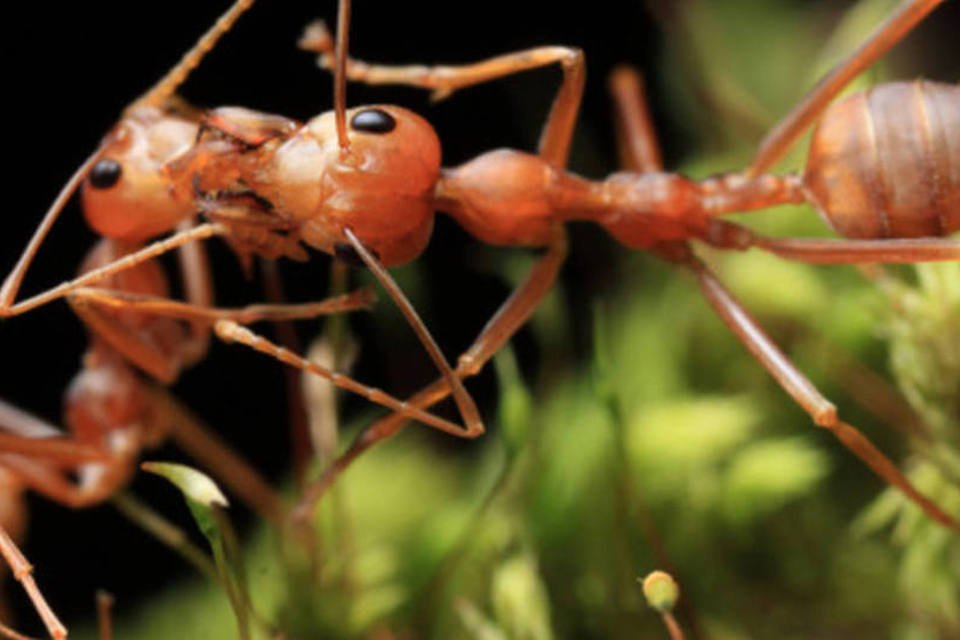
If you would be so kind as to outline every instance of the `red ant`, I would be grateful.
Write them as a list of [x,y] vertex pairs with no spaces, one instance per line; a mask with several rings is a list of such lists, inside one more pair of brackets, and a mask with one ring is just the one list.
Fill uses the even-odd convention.
[[[663,171],[637,74],[620,70],[612,80],[629,171],[596,183],[563,171],[584,85],[584,58],[578,49],[541,47],[459,67],[392,67],[346,59],[350,1],[341,0],[335,55],[330,56],[331,41],[320,28],[309,31],[302,44],[321,53],[321,64],[335,68],[335,109],[302,125],[285,118],[238,109],[219,109],[199,118],[199,135],[189,151],[162,164],[178,197],[201,209],[208,222],[158,242],[18,305],[11,304],[29,257],[19,263],[0,296],[7,313],[22,312],[144,262],[169,249],[213,235],[225,236],[241,253],[299,256],[298,241],[368,266],[418,328],[414,314],[383,269],[416,257],[429,239],[434,209],[443,210],[485,243],[546,249],[531,273],[494,316],[452,371],[423,329],[418,332],[445,376],[404,403],[319,368],[221,316],[214,325],[220,338],[238,341],[379,401],[397,412],[370,427],[305,495],[296,513],[303,518],[336,475],[365,448],[397,432],[410,417],[457,436],[476,437],[484,430],[460,379],[474,374],[523,325],[553,283],[566,254],[565,221],[588,220],[601,224],[619,241],[690,269],[711,305],[739,339],[810,416],[875,471],[945,526],[960,530],[957,522],[924,497],[863,434],[838,418],[835,408],[790,362],[692,251],[691,239],[724,249],[760,248],[791,259],[827,263],[912,262],[960,257],[959,243],[935,237],[960,228],[955,194],[960,191],[958,176],[936,172],[954,159],[958,87],[933,83],[888,83],[830,106],[838,91],[894,44],[939,3],[935,0],[908,0],[849,57],[822,80],[765,139],[748,169],[698,182]],[[506,149],[489,152],[455,169],[441,169],[438,137],[424,120],[403,108],[384,105],[346,110],[345,80],[413,85],[444,96],[458,89],[552,63],[560,63],[565,77],[547,120],[536,156]],[[722,214],[809,200],[847,240],[770,239],[718,218]],[[781,176],[764,174],[805,128],[820,118],[805,174]],[[175,316],[171,303],[97,290],[96,305]],[[453,391],[465,423],[465,428],[423,411]],[[919,163],[901,154],[907,149],[919,154],[927,179],[916,189],[901,176]],[[889,138],[909,117],[912,130],[932,132],[928,137],[909,136],[891,149]],[[864,131],[865,107],[873,120],[873,141],[849,133]],[[887,108],[907,96],[915,100],[913,113]],[[106,152],[98,151],[71,182],[79,182]],[[31,257],[49,224],[45,221],[27,252]],[[865,148],[886,164],[864,162]]]
[[[537,265],[458,361],[457,378],[473,375],[529,317],[553,282],[567,249],[563,221],[597,221],[622,243],[690,268],[711,304],[739,338],[818,425],[828,429],[887,482],[898,487],[941,523],[958,525],[925,499],[861,433],[837,418],[835,407],[792,365],[691,250],[690,239],[725,249],[761,248],[791,259],[823,263],[912,262],[960,257],[960,244],[937,237],[960,226],[953,198],[958,178],[934,172],[952,159],[950,116],[958,96],[958,87],[933,83],[887,83],[829,106],[833,97],[939,4],[937,0],[907,0],[850,57],[835,68],[765,137],[750,168],[698,182],[661,171],[659,152],[636,72],[622,68],[611,80],[630,170],[596,183],[563,171],[584,84],[584,57],[578,49],[541,47],[458,67],[372,65],[346,58],[350,0],[341,0],[336,44],[318,23],[309,28],[300,45],[320,53],[320,66],[335,68],[335,109],[302,125],[282,117],[233,108],[213,110],[203,120],[197,143],[167,168],[188,177],[208,222],[205,233],[225,235],[248,251],[267,252],[277,243],[295,238],[326,252],[364,263],[385,283],[384,267],[399,264],[419,254],[428,239],[435,208],[448,213],[476,237],[490,244],[546,248]],[[346,109],[345,85],[347,78],[372,84],[404,84],[427,89],[439,98],[466,87],[559,62],[565,77],[546,122],[537,156],[507,149],[489,152],[455,169],[440,169],[437,134],[422,118],[400,107],[384,105]],[[813,203],[846,240],[768,238],[717,217],[724,214],[804,201]],[[468,419],[465,428],[406,407],[367,430],[336,468],[372,443],[398,430],[404,417],[415,417],[456,436],[475,437],[484,431],[478,419]],[[820,117],[804,175],[764,175],[805,128]],[[314,373],[316,366],[225,319],[215,325],[220,338],[239,341]],[[935,179],[932,188],[903,187],[889,167],[906,150],[921,156]],[[930,148],[921,140],[892,149],[890,138],[907,117],[930,126]],[[863,162],[864,108],[870,108],[876,146],[865,149],[893,160],[871,165]],[[407,404],[426,408],[449,394],[450,377],[432,384]],[[28,307],[87,284],[82,278],[20,304]],[[906,96],[921,101],[910,115],[892,108]],[[171,241],[163,239],[141,253],[165,251]],[[304,503],[317,496],[319,484]]]
[[[348,2],[342,2],[336,45],[320,23],[309,27],[300,45],[320,54],[319,65],[333,69],[337,91],[334,116],[322,115],[283,142],[263,151],[253,166],[268,179],[254,188],[263,196],[284,202],[283,220],[309,220],[310,225],[326,224],[325,211],[283,199],[306,169],[282,175],[286,149],[311,137],[327,141],[335,125],[339,151],[316,156],[314,175],[325,175],[370,159],[372,142],[361,131],[347,132],[346,119],[376,122],[383,148],[391,148],[390,136],[408,136],[421,128],[420,119],[392,106],[345,109],[342,88],[347,78],[371,84],[402,84],[428,89],[438,98],[468,86],[556,62],[561,65],[565,77],[547,119],[536,156],[511,150],[493,150],[457,168],[437,170],[436,183],[423,197],[430,206],[449,214],[478,239],[496,245],[545,247],[546,251],[528,276],[459,359],[456,374],[462,377],[474,375],[527,319],[555,279],[566,252],[565,221],[584,220],[599,223],[626,246],[647,251],[691,270],[708,301],[735,335],[819,426],[827,429],[886,482],[897,487],[933,519],[957,531],[960,524],[917,491],[891,461],[859,431],[839,418],[835,406],[795,367],[691,249],[691,239],[725,250],[759,248],[787,258],[814,263],[887,263],[950,260],[960,257],[960,243],[939,237],[960,229],[959,123],[960,87],[924,81],[885,84],[830,104],[840,90],[890,48],[939,4],[939,0],[907,0],[852,54],[828,73],[761,142],[752,164],[744,170],[696,182],[676,174],[664,173],[638,73],[623,67],[610,77],[627,170],[596,183],[563,171],[584,84],[583,53],[572,48],[542,47],[458,67],[374,65],[346,58]],[[809,201],[845,240],[767,238],[718,217],[723,214]],[[364,450],[402,429],[405,419],[395,413],[371,425],[306,493],[296,513],[304,519],[328,486]],[[765,174],[808,126],[819,120],[804,173],[779,176]],[[409,400],[413,406],[428,408],[448,395],[445,381],[439,380]],[[354,229],[353,223],[335,217],[324,233],[341,237]],[[402,215],[429,225],[429,218],[405,208],[389,212],[390,226]],[[358,233],[366,247],[385,252],[387,240]],[[402,183],[408,176],[380,176],[379,190]],[[482,431],[469,427],[454,434],[474,438]],[[431,140],[432,132],[423,131],[421,140]]]

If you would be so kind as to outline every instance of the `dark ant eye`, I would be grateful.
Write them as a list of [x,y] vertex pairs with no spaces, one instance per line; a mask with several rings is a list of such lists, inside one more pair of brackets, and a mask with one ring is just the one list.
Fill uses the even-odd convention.
[[386,133],[392,131],[396,126],[396,120],[388,113],[381,109],[375,108],[370,108],[357,112],[351,119],[351,128],[357,131],[372,133]]
[[122,174],[122,166],[115,160],[107,158],[98,161],[91,170],[89,176],[90,185],[97,189],[106,189],[115,185],[119,180]]
[[[351,266],[363,268],[366,265],[362,258],[356,250],[350,243],[344,242],[339,242],[334,244],[334,256],[338,259],[346,263]],[[368,251],[373,254],[374,258],[379,259],[378,252],[368,248]]]

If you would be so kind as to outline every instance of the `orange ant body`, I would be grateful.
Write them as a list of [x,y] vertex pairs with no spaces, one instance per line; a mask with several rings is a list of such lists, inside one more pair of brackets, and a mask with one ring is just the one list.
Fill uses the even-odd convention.
[[[252,219],[274,218],[276,226],[331,254],[349,247],[373,271],[418,254],[437,210],[447,213],[476,238],[489,244],[546,248],[537,265],[458,361],[457,378],[473,375],[527,319],[555,279],[566,252],[565,221],[585,220],[600,224],[623,245],[647,251],[691,270],[708,301],[737,337],[819,427],[826,428],[885,481],[897,487],[940,524],[960,531],[960,524],[918,492],[888,458],[859,431],[839,418],[835,406],[792,364],[691,249],[693,239],[721,249],[761,249],[795,260],[822,263],[891,263],[958,259],[960,242],[938,237],[960,229],[959,139],[960,87],[933,82],[889,83],[830,105],[840,90],[937,6],[937,0],[907,0],[848,58],[827,75],[763,141],[750,168],[700,181],[664,172],[637,73],[621,68],[611,80],[629,170],[597,183],[564,171],[584,83],[584,59],[579,49],[541,47],[458,67],[374,65],[346,58],[349,2],[341,2],[336,43],[320,23],[309,27],[300,46],[320,53],[319,65],[335,70],[335,110],[266,140],[242,139],[230,149],[213,152],[201,142],[189,153],[196,158],[196,182],[214,193],[242,184],[263,199]],[[346,110],[343,86],[347,78],[371,84],[404,84],[426,89],[441,97],[468,86],[552,63],[560,63],[565,76],[543,131],[538,155],[503,149],[492,151],[453,169],[440,169],[435,132],[418,116],[397,107],[379,105]],[[771,239],[719,218],[722,214],[809,201],[845,239]],[[371,426],[306,494],[296,514],[302,519],[340,471],[363,450],[401,429],[404,416],[392,415]],[[808,126],[819,118],[804,173],[779,176],[764,173]],[[310,372],[312,364],[225,320],[216,326],[221,338],[240,341]],[[216,115],[210,126],[230,135],[232,130],[258,129],[256,115],[245,111],[236,122]],[[412,398],[409,405],[427,408],[447,395],[447,380],[441,380]],[[479,423],[459,427],[432,424],[457,436],[475,437],[483,431]],[[215,195],[205,213],[218,216]]]
[[[737,251],[757,247],[794,260],[829,263],[911,262],[960,258],[960,244],[939,237],[960,228],[960,176],[939,169],[957,165],[960,93],[956,85],[891,83],[828,106],[838,91],[938,5],[938,0],[908,0],[855,52],[826,77],[764,140],[752,164],[744,171],[698,182],[663,171],[637,75],[625,69],[611,79],[629,170],[597,183],[564,171],[584,83],[584,60],[580,50],[547,46],[459,67],[387,67],[347,59],[348,0],[341,0],[335,55],[325,32],[314,27],[302,44],[320,53],[322,65],[335,68],[335,110],[302,124],[284,118],[240,109],[223,109],[173,122],[168,110],[156,116],[171,128],[171,138],[146,146],[156,163],[144,173],[149,179],[162,175],[160,206],[149,208],[144,228],[126,229],[120,217],[143,194],[139,191],[84,195],[88,218],[98,231],[138,242],[190,220],[198,208],[208,222],[104,263],[82,277],[15,305],[13,300],[25,269],[63,202],[56,202],[0,294],[0,311],[11,316],[67,294],[127,313],[186,317],[197,325],[213,322],[220,338],[241,342],[301,369],[323,375],[396,411],[369,428],[305,495],[295,515],[303,518],[341,470],[367,447],[397,432],[410,417],[457,436],[476,437],[484,428],[460,380],[476,373],[526,321],[553,283],[567,251],[564,223],[580,219],[600,224],[625,246],[648,251],[690,269],[711,305],[748,349],[819,426],[829,429],[846,447],[940,523],[959,530],[957,522],[916,491],[895,466],[858,431],[838,418],[835,408],[786,357],[692,251],[690,240]],[[147,287],[148,300],[111,283],[107,291],[84,288],[143,265],[164,251],[215,235],[223,236],[243,254],[300,257],[299,242],[367,265],[384,284],[416,328],[415,314],[391,286],[383,268],[415,258],[428,242],[435,209],[447,213],[481,241],[498,245],[546,248],[545,254],[451,370],[420,324],[417,330],[444,376],[405,403],[326,371],[238,326],[231,314],[199,316],[210,298],[192,297],[189,311],[158,300],[166,295],[160,286]],[[555,62],[562,66],[565,78],[547,120],[536,155],[509,150],[491,151],[454,169],[441,169],[439,138],[422,118],[402,108],[383,105],[346,110],[344,86],[347,78],[374,84],[409,84],[444,96],[462,88]],[[719,218],[723,214],[803,201],[811,202],[846,240],[771,239]],[[804,175],[773,176],[764,173],[807,126],[820,119]],[[453,392],[465,422],[463,427],[423,411]],[[110,154],[110,142],[91,157],[64,190],[63,200]],[[919,158],[926,179],[918,182],[903,179]],[[121,127],[153,117],[131,109]],[[914,109],[908,113],[884,107],[907,98]],[[241,12],[253,2],[239,2],[230,10]],[[192,67],[184,65],[174,87]],[[144,126],[152,134],[160,120]]]

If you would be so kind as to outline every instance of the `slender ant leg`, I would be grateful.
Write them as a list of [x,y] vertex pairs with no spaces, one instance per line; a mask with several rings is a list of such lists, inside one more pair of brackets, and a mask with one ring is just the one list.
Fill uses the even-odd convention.
[[614,69],[608,81],[615,109],[615,121],[618,131],[618,145],[620,150],[621,164],[625,170],[636,172],[655,172],[663,170],[662,157],[645,93],[642,77],[633,67],[621,66]]
[[[155,445],[168,434],[192,457],[213,473],[226,487],[266,520],[279,525],[284,511],[282,503],[268,483],[222,440],[216,436],[167,392],[156,386],[144,385],[143,399],[146,405],[141,431],[121,451],[114,451],[62,437],[63,432],[31,415],[0,401],[0,428],[12,434],[0,434],[0,464],[26,486],[62,504],[75,508],[80,508],[101,502],[114,493],[133,471],[134,458],[141,448]],[[74,482],[68,473],[88,465],[102,465],[104,472]]]
[[56,640],[64,640],[67,636],[67,630],[57,617],[43,596],[32,575],[33,567],[19,549],[4,529],[0,526],[0,551],[9,567],[10,566],[15,578],[19,581],[30,598],[37,612],[40,616],[49,634]]
[[698,284],[713,308],[728,327],[777,382],[812,419],[817,426],[827,429],[847,448],[888,484],[896,487],[933,519],[951,529],[960,532],[960,523],[920,493],[889,459],[856,428],[839,419],[835,406],[821,394],[803,373],[798,370],[709,269],[690,252],[683,263],[695,274]]

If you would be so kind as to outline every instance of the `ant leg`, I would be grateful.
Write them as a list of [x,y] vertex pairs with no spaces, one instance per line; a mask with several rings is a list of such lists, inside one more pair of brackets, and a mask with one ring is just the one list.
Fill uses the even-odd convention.
[[230,320],[220,320],[215,323],[214,330],[217,336],[226,343],[236,342],[305,372],[318,376],[329,381],[338,387],[361,396],[374,403],[379,404],[395,412],[403,414],[407,419],[414,419],[446,433],[459,437],[474,438],[482,434],[482,423],[479,430],[469,431],[460,425],[424,411],[381,390],[361,383],[349,377],[310,361]]
[[78,168],[62,188],[41,221],[14,267],[7,276],[0,290],[0,317],[15,315],[14,310],[18,305],[13,304],[28,269],[57,218],[99,157],[100,150],[96,149]]
[[[468,349],[459,357],[455,375],[461,379],[477,374],[491,357],[527,322],[546,294],[552,289],[567,254],[567,238],[565,229],[558,225],[550,244],[525,279],[494,314]],[[391,437],[403,429],[410,417],[402,412],[395,412],[376,421],[361,433],[341,455],[305,491],[293,514],[294,520],[306,521],[312,513],[314,506],[347,467],[364,452],[376,444]],[[406,402],[408,406],[419,409],[427,409],[447,397],[451,391],[446,379],[439,379],[421,390]]]
[[[98,447],[77,442],[64,435],[62,431],[19,409],[0,401],[0,427],[17,435],[0,434],[0,462],[31,488],[65,505],[78,508],[98,503],[113,493],[126,480],[128,459],[123,456],[119,458]],[[189,454],[213,473],[231,491],[267,520],[279,524],[283,511],[280,501],[269,486],[244,460],[213,434],[194,416],[162,389],[148,387],[146,397],[151,406],[144,413],[148,418],[143,426],[145,432],[142,444],[148,446],[161,440],[168,434]],[[58,466],[74,468],[97,462],[116,471],[107,470],[89,485],[71,483],[62,474]]]
[[30,598],[37,612],[41,618],[50,636],[56,640],[64,640],[67,636],[67,630],[57,617],[43,596],[32,575],[33,568],[13,540],[4,529],[0,526],[0,552],[11,569],[15,578],[19,581]]
[[123,453],[110,455],[106,463],[96,465],[99,472],[86,483],[74,481],[63,471],[37,458],[5,453],[0,454],[0,464],[12,474],[23,485],[57,503],[72,509],[83,509],[99,504],[105,501],[132,477],[134,469],[133,460],[131,456],[133,449],[138,448],[138,443],[134,443]]
[[449,384],[456,404],[464,422],[466,434],[470,437],[482,434],[484,429],[478,410],[473,399],[465,389],[461,379],[455,375],[439,347],[414,308],[390,274],[364,246],[348,227],[343,230],[354,249],[403,314],[443,377]]
[[69,299],[71,306],[88,328],[106,341],[130,362],[159,381],[172,382],[183,368],[203,355],[196,351],[197,341],[189,340],[171,351],[170,344],[163,345],[154,340],[149,333],[132,328],[117,317],[116,311],[131,311],[186,320],[196,328],[209,332],[209,328],[218,320],[230,320],[243,323],[249,323],[266,320],[311,319],[317,316],[369,308],[372,302],[372,292],[364,289],[320,302],[289,305],[253,305],[236,309],[224,309],[201,306],[160,297],[107,289],[83,288],[74,292]]
[[754,177],[763,173],[782,156],[797,138],[819,115],[828,104],[851,80],[868,67],[913,29],[922,19],[944,0],[904,0],[891,16],[878,26],[858,48],[823,77],[807,94],[762,140],[751,164],[744,172],[747,177]]
[[[290,453],[295,485],[300,486],[313,453],[307,409],[299,373],[295,370],[288,367],[282,367],[284,374],[290,426]],[[260,263],[263,287],[267,298],[272,304],[282,304],[286,299],[277,262],[273,260],[260,259]],[[274,331],[280,344],[294,352],[301,351],[300,341],[294,326],[290,321],[274,321]],[[344,290],[333,288],[337,292]]]
[[609,89],[614,103],[621,164],[628,172],[657,172],[663,169],[662,158],[649,108],[646,99],[642,77],[633,67],[623,65],[614,69],[609,78]]
[[[55,437],[33,438],[4,433],[0,433],[0,451],[4,454],[13,454],[35,458],[43,458],[53,464],[74,467],[89,463],[100,463],[108,461],[110,456],[98,447],[78,443],[65,434]],[[6,429],[6,424],[0,428]]]
[[[24,312],[13,311],[20,306],[13,303],[28,269],[58,216],[98,159],[101,151],[98,147],[78,168],[62,188],[44,216],[17,262],[0,287],[0,318]],[[170,100],[178,87],[214,46],[221,36],[230,30],[239,17],[252,6],[254,0],[237,0],[164,77],[142,96],[124,110],[128,112],[142,106],[161,107]]]
[[198,40],[183,56],[177,64],[172,68],[152,87],[128,107],[127,112],[143,106],[163,107],[189,75],[199,64],[207,53],[211,51],[223,35],[230,31],[240,16],[244,13],[253,5],[255,0],[236,0]]
[[[539,154],[554,167],[565,166],[585,83],[585,64],[583,52],[579,49],[555,46],[546,46],[495,56],[475,63],[463,65],[407,65],[401,66],[372,64],[351,58],[345,58],[345,78],[368,84],[400,84],[431,90],[434,99],[444,99],[457,90],[556,63],[560,64],[564,75],[562,84],[555,98],[540,139]],[[334,42],[323,21],[316,21],[308,25],[298,44],[302,49],[318,53],[318,65],[325,69],[333,69],[335,64]]]
[[19,315],[55,300],[66,296],[78,289],[98,282],[115,274],[129,269],[188,243],[217,236],[229,235],[228,228],[219,223],[205,223],[156,241],[113,262],[87,272],[73,279],[11,306],[0,306],[0,318]]
[[727,326],[777,382],[813,420],[816,426],[827,429],[848,449],[889,485],[897,488],[932,519],[950,529],[960,532],[960,523],[919,492],[888,457],[884,454],[860,431],[839,419],[836,408],[789,359],[765,333],[757,323],[706,266],[687,249],[686,255],[680,258],[683,264],[692,270],[702,291],[711,305]]
[[960,240],[934,237],[873,239],[821,238],[775,238],[757,234],[746,228],[731,222],[713,219],[709,221],[704,241],[714,246],[741,250],[756,247],[788,259],[804,262],[826,264],[910,263],[960,260]]
[[[195,307],[210,307],[214,305],[213,283],[206,246],[200,243],[189,243],[179,247],[177,253],[181,281],[186,301]],[[192,361],[198,361],[209,351],[210,336],[209,325],[196,321],[189,321],[190,330],[189,343],[184,345],[184,351],[193,355]],[[177,231],[186,231],[195,226],[194,220],[185,220],[177,227]]]
[[109,593],[103,590],[98,590],[96,594],[96,602],[98,629],[98,635],[100,640],[113,640],[113,634],[112,611],[115,601],[114,597]]
[[32,457],[39,457],[53,464],[72,466],[93,462],[106,462],[110,456],[99,447],[79,443],[73,440],[61,430],[39,418],[0,399],[0,452],[7,454],[15,454]]
[[83,287],[74,294],[77,298],[84,298],[106,308],[129,311],[134,311],[202,323],[208,327],[219,320],[230,320],[244,324],[262,321],[280,321],[313,319],[319,316],[361,310],[369,310],[375,301],[375,296],[369,288],[362,288],[350,293],[332,297],[318,302],[285,304],[258,304],[235,308],[222,308],[201,306],[162,297],[115,290]]
[[829,264],[851,263],[855,264],[870,263],[914,263],[921,262],[954,261],[960,259],[960,241],[948,238],[885,239],[878,240],[864,239],[819,239],[786,238],[782,239],[758,237],[756,246],[789,259],[807,262]]

